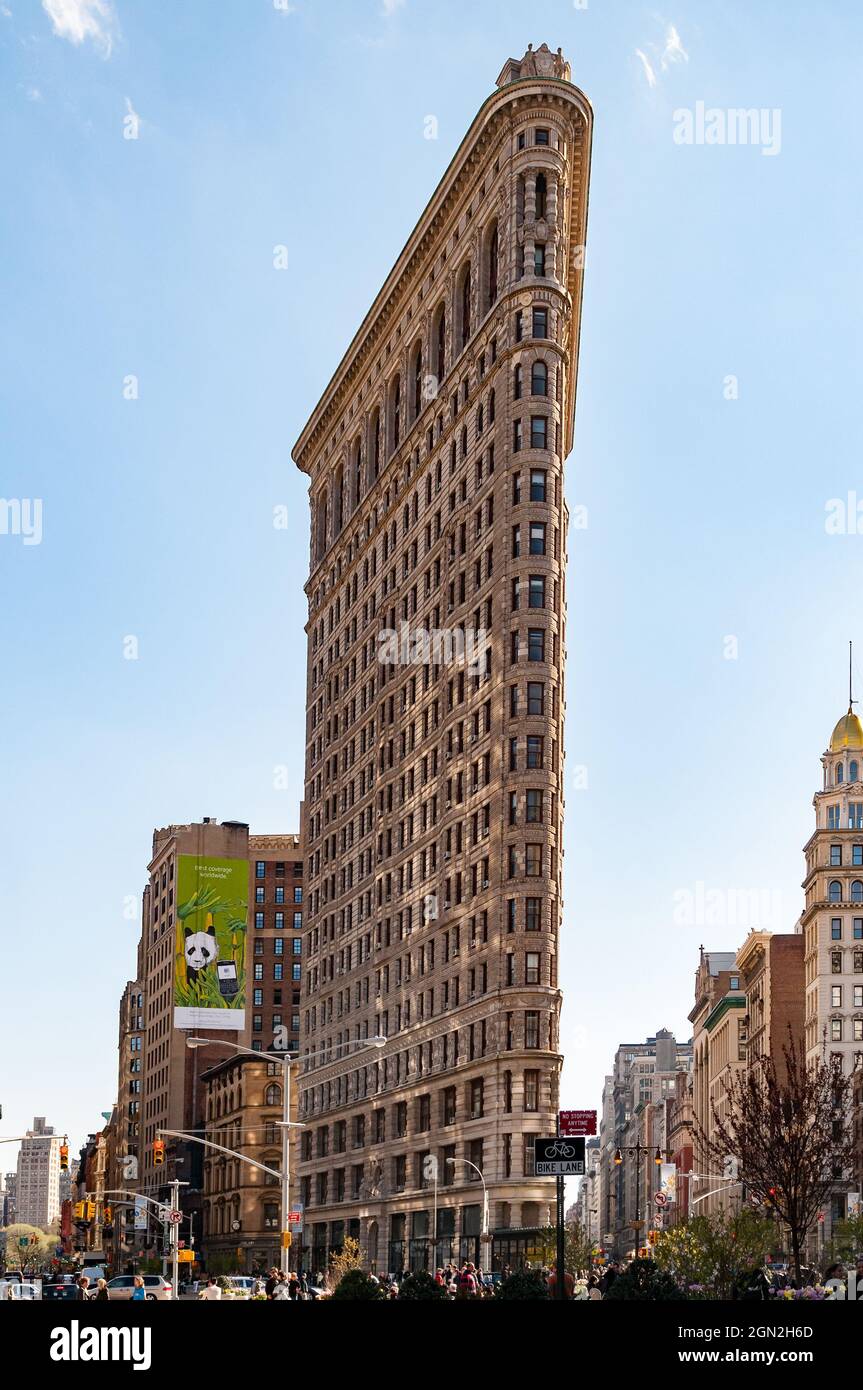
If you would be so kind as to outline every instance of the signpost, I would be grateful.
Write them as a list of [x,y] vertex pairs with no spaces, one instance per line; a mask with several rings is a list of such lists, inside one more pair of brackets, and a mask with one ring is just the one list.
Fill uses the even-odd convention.
[[572,1137],[595,1136],[597,1132],[597,1110],[568,1110],[559,1112],[559,1134],[563,1137]]
[[583,1176],[585,1172],[585,1141],[583,1137],[569,1138],[557,1137],[555,1138],[538,1138],[534,1140],[535,1158],[535,1175],[539,1177],[546,1176],[550,1177]]
[[566,1176],[580,1176],[585,1174],[585,1139],[581,1137],[569,1138],[558,1135],[554,1138],[536,1138],[534,1142],[534,1172],[537,1177],[556,1177],[556,1214],[557,1244],[556,1271],[556,1298],[563,1301],[566,1297],[565,1276],[565,1185],[564,1180]]

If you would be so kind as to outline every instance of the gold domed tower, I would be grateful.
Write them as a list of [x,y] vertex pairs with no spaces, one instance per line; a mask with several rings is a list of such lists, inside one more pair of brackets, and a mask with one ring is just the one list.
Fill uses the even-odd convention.
[[823,783],[813,800],[816,817],[815,831],[806,846],[805,908],[800,921],[805,940],[806,995],[805,1032],[807,1059],[820,1058],[823,1049],[841,1062],[846,1072],[863,1065],[863,723],[855,712],[851,689],[849,656],[849,702],[847,712],[837,721],[822,759]]

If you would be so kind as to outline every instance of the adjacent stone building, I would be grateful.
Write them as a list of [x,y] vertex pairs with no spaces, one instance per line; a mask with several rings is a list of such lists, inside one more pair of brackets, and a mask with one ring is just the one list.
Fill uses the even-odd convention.
[[[836,725],[822,759],[823,785],[813,798],[817,827],[805,846],[806,874],[803,884],[805,903],[799,926],[804,940],[805,1008],[804,1030],[807,1061],[830,1060],[848,1076],[863,1069],[863,774],[863,725],[851,706]],[[818,1233],[823,1243],[829,1242],[833,1225],[848,1214],[848,1192],[853,1176],[849,1174],[833,1193]]]
[[[560,1073],[558,972],[564,772],[565,565],[568,540],[562,465],[572,449],[592,124],[591,105],[569,79],[569,64],[543,46],[506,63],[296,444],[292,457],[309,479],[311,514],[306,751],[306,940],[301,1033],[308,1060],[301,1079],[300,1118],[307,1126],[301,1165],[307,1258],[316,1266],[355,1229],[373,1267],[425,1266],[452,1254],[516,1264],[528,1248],[529,1232],[553,1218],[554,1186],[533,1176],[533,1139],[554,1131]],[[375,1054],[358,1046],[377,1035],[389,1041]],[[494,1234],[493,1252],[481,1248],[486,1229]]]

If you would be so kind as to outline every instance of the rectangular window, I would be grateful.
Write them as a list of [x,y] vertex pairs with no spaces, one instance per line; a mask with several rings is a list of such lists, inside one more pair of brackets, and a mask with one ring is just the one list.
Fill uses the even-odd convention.
[[530,985],[538,985],[540,982],[540,954],[537,952],[527,952],[525,959],[525,984]]
[[256,911],[254,923],[256,929],[264,929],[264,915],[263,911]]
[[545,339],[548,335],[548,311],[544,308],[534,308],[532,311],[532,336],[536,339]]
[[854,844],[852,847],[852,862],[853,866],[863,866],[863,845],[859,844]]
[[541,928],[541,899],[537,897],[526,897],[525,920],[525,929],[528,931],[539,931]]
[[528,789],[526,792],[526,801],[525,805],[526,813],[526,822],[530,824],[541,824],[543,821],[543,794],[542,790],[536,789]]
[[545,277],[546,271],[546,248],[545,244],[539,243],[535,243],[534,254],[534,274],[538,277]]
[[547,419],[544,415],[537,417],[531,417],[530,426],[531,433],[530,446],[533,449],[546,449],[547,445]]
[[529,537],[529,554],[536,555],[544,556],[546,553],[546,527],[544,523],[531,523]]
[[528,876],[541,876],[542,870],[542,844],[528,844],[526,847],[526,866],[525,871]]
[[257,879],[263,879],[265,876],[265,861],[256,861],[255,875]]
[[545,608],[545,580],[544,576],[537,576],[533,575],[529,577],[528,608]]
[[544,712],[544,682],[527,682],[527,713],[530,715],[542,716]]
[[522,448],[522,422],[520,418],[513,421],[513,437],[512,448],[513,452],[519,452]]
[[545,659],[545,629],[528,629],[528,660],[531,662],[543,662]]
[[255,900],[256,904],[263,904],[265,900],[265,889],[263,885],[255,887]]
[[283,904],[285,900],[284,892],[285,894],[284,885],[279,884],[275,888],[275,900],[276,904]]
[[539,1110],[539,1098],[540,1074],[538,1070],[531,1069],[524,1072],[524,1111],[534,1113]]
[[863,918],[853,918],[853,939],[858,940],[863,939]]
[[546,480],[547,476],[545,470],[531,470],[530,477],[530,500],[534,502],[546,503]]
[[532,735],[528,735],[526,742],[527,751],[526,762],[527,769],[542,769],[544,761],[544,740],[542,736]]
[[539,1020],[540,1016],[538,1011],[528,1010],[524,1014],[525,1024],[525,1042],[524,1044],[526,1048],[537,1049],[540,1045],[540,1039]]
[[284,927],[284,921],[285,915],[283,911],[277,911],[274,915],[274,928],[281,931]]
[[548,146],[550,142],[550,136],[548,128],[537,128],[535,134],[535,143],[538,145]]
[[830,866],[841,866],[842,862],[842,852],[841,845],[837,844],[831,844],[830,849]]
[[842,1007],[842,985],[831,987],[831,1007],[835,1009]]

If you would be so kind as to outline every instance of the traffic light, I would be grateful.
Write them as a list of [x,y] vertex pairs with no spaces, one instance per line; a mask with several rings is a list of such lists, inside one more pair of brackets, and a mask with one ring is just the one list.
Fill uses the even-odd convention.
[[59,1152],[60,1158],[60,1170],[64,1172],[69,1170],[69,1151],[68,1144],[65,1143],[60,1146]]
[[768,1191],[767,1195],[764,1200],[764,1204],[768,1211],[774,1211],[776,1208],[776,1201],[777,1191],[775,1187],[771,1187]]
[[155,1166],[163,1165],[165,1160],[165,1145],[164,1141],[160,1139],[156,1139],[153,1143],[153,1161]]
[[96,1215],[96,1203],[94,1199],[88,1198],[86,1204],[86,1219],[90,1221],[94,1220]]
[[74,1219],[82,1221],[86,1219],[86,1203],[83,1201],[79,1201],[74,1204],[73,1213]]
[[103,1220],[104,1224],[109,1225],[111,1224],[112,1212],[111,1206],[106,1203],[103,1207]]

